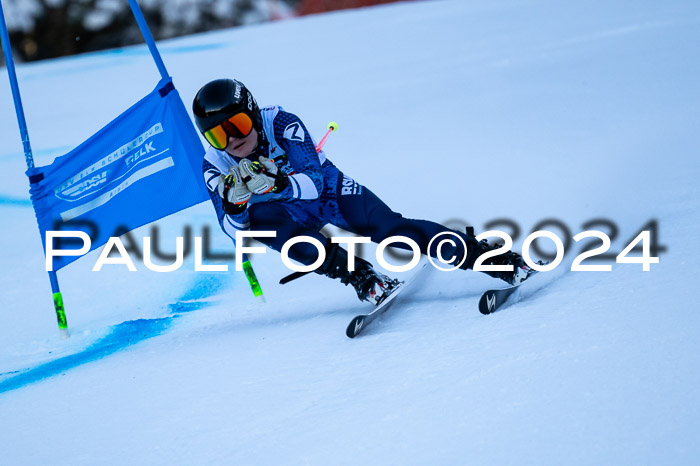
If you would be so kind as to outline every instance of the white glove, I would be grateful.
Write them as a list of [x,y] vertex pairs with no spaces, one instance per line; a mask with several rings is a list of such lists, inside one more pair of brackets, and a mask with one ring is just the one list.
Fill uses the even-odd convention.
[[222,199],[223,203],[224,211],[229,214],[241,213],[245,208],[246,204],[252,195],[251,192],[243,181],[240,173],[237,167],[231,167],[227,176],[220,175],[217,190]]
[[272,161],[266,157],[260,156],[257,162],[252,162],[247,159],[243,159],[239,164],[240,172],[243,180],[250,191],[255,194],[264,194],[270,192],[278,192],[286,188],[289,182],[287,175],[280,171]]

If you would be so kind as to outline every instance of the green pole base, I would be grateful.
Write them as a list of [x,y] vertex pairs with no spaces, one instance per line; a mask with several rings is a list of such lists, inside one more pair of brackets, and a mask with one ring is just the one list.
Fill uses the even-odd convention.
[[259,298],[263,296],[263,293],[250,261],[245,261],[242,265],[245,274],[247,278],[252,291],[253,291],[254,296]]
[[61,293],[57,292],[58,293],[53,293],[53,300],[59,329],[63,338],[68,338],[70,335],[68,329],[64,305]]

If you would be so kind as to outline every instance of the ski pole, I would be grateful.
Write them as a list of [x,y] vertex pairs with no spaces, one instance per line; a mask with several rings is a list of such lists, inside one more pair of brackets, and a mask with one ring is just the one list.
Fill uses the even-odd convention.
[[[328,125],[328,130],[315,149],[317,153],[321,151],[327,139],[331,132],[335,131],[338,127],[337,123],[332,121]],[[295,272],[282,278],[279,283],[281,284],[285,284],[298,278],[299,278],[311,272]]]
[[328,130],[317,146],[315,147],[317,153],[321,151],[326,142],[327,139],[331,132],[337,130],[338,126],[339,125],[335,122],[331,121],[328,125]]
[[[262,302],[266,302],[258,280],[253,269],[252,265],[245,255],[243,258],[242,266],[247,279],[255,297],[259,299]],[[338,128],[338,124],[332,121],[328,125],[328,130],[315,149],[317,153],[321,151],[327,140],[329,135]],[[285,281],[280,283],[286,283]]]
[[248,281],[252,291],[255,297],[261,302],[266,302],[260,285],[256,275],[250,262],[248,258],[244,255],[244,260],[242,264],[243,270]]

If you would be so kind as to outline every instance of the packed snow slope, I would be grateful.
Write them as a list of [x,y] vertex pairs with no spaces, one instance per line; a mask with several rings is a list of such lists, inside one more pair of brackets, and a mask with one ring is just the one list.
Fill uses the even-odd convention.
[[[700,143],[700,3],[693,1],[558,2],[549,0],[473,2],[455,1],[410,2],[187,37],[158,44],[186,106],[202,83],[218,77],[238,77],[250,87],[261,104],[278,104],[299,115],[318,140],[331,119],[341,124],[326,146],[330,159],[404,215],[486,230],[494,219],[509,219],[522,229],[514,247],[544,218],[561,222],[543,226],[572,243],[562,264],[523,287],[517,303],[487,318],[476,312],[479,293],[499,282],[476,272],[441,273],[434,270],[361,337],[350,341],[343,333],[351,317],[367,309],[348,288],[313,274],[283,287],[276,283],[288,271],[273,251],[253,259],[268,302],[257,304],[242,273],[194,273],[192,258],[176,273],[155,273],[137,261],[138,273],[116,265],[92,273],[97,251],[59,272],[72,338],[59,339],[36,224],[29,201],[23,154],[6,74],[0,75],[0,274],[0,464],[316,464],[696,464],[700,455],[700,318],[696,297],[698,275]],[[43,165],[77,145],[152,89],[159,77],[145,46],[18,66],[18,74],[37,165]],[[209,227],[214,251],[231,252],[231,243],[220,231],[208,202],[158,222],[160,247],[170,253],[187,226],[198,237]],[[589,228],[611,233],[616,225],[611,272],[571,272],[569,266],[582,247],[570,237]],[[656,220],[660,262],[644,273],[640,264],[614,264],[614,258],[649,221]],[[156,233],[148,226],[131,233],[135,243]]]

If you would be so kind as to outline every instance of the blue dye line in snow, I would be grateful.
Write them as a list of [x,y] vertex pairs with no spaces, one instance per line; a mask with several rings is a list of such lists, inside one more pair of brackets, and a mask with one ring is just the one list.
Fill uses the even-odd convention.
[[31,207],[32,205],[31,201],[28,199],[13,198],[0,195],[0,205],[9,206]]
[[167,305],[171,315],[161,318],[127,321],[112,327],[109,333],[80,352],[57,359],[26,370],[5,373],[0,376],[11,375],[0,382],[0,394],[58,375],[83,364],[98,360],[163,333],[183,314],[206,307],[211,303],[187,301],[209,297],[222,287],[222,275],[210,275],[205,279],[200,279],[177,302]]
[[[158,47],[163,55],[191,53],[217,49],[221,48],[230,47],[232,43],[221,42],[216,43],[193,45],[171,46]],[[97,56],[136,56],[149,55],[150,53],[145,45],[134,46],[125,48],[120,48],[97,52],[82,54],[80,58],[89,58]]]
[[[145,44],[136,46],[86,53],[74,56],[60,57],[45,61],[45,65],[49,66],[66,62],[70,67],[57,69],[53,67],[50,72],[51,77],[76,75],[99,68],[104,69],[124,64],[122,59],[129,59],[142,56],[150,56],[150,52]],[[236,45],[231,42],[218,42],[206,44],[171,46],[163,46],[159,47],[161,54],[166,56],[192,53],[229,47]],[[36,74],[32,72],[37,63],[22,64],[20,69],[23,71],[22,82],[32,81],[36,79],[45,79],[46,73],[45,68],[40,68]],[[107,62],[94,62],[100,58],[107,59]]]

